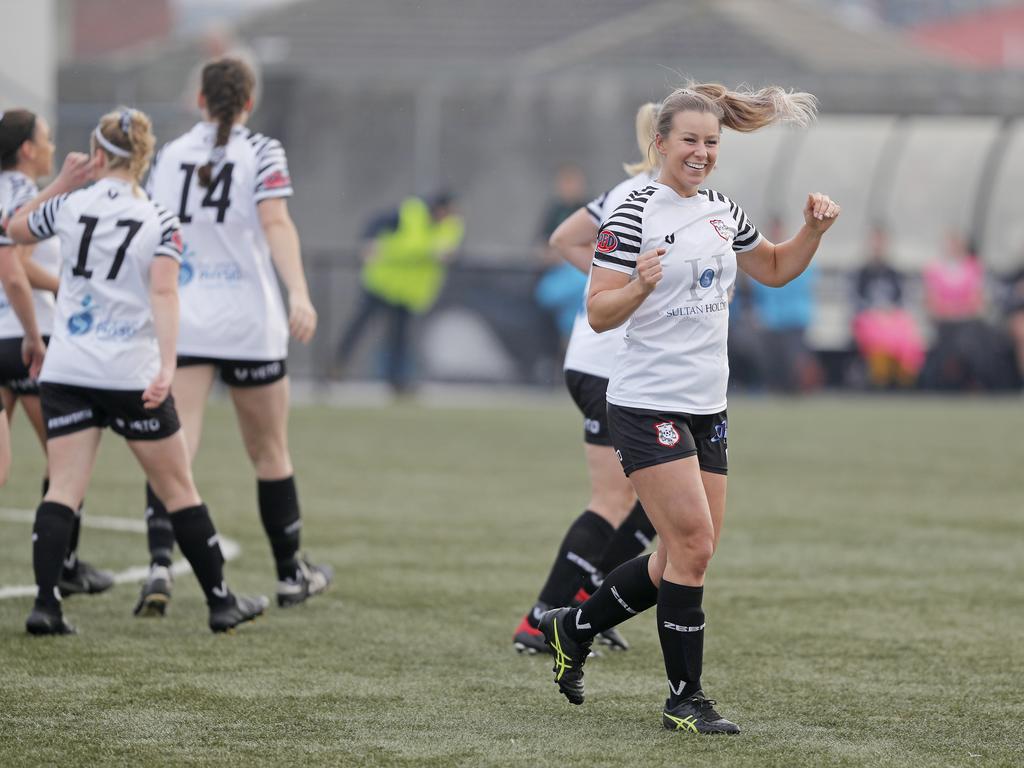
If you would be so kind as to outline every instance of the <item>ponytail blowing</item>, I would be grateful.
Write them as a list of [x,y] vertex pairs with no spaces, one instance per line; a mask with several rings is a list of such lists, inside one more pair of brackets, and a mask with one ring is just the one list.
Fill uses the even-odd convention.
[[677,89],[666,98],[662,104],[658,120],[657,132],[663,136],[668,136],[675,113],[690,111],[714,114],[723,126],[741,132],[751,132],[778,122],[787,122],[804,128],[814,121],[817,111],[817,98],[810,93],[789,91],[777,86],[770,86],[756,90],[745,87],[731,90],[720,84],[712,83],[698,83],[690,81],[685,87]]

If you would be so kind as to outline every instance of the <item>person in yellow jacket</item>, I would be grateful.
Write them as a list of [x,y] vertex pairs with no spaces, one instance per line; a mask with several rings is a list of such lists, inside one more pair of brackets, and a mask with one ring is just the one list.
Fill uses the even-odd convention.
[[413,316],[423,314],[433,306],[443,286],[447,265],[461,243],[464,235],[464,222],[455,210],[451,193],[441,192],[426,200],[416,197],[407,198],[394,210],[372,220],[364,233],[366,244],[363,251],[364,266],[361,275],[362,299],[342,335],[337,351],[335,371],[343,371],[371,319],[378,315],[384,315],[388,321],[386,340],[386,378],[397,395],[410,389],[411,369],[410,325]]

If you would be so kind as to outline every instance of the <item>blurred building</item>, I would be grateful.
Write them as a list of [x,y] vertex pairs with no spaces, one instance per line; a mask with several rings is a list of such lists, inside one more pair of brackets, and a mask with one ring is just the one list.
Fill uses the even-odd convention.
[[[501,0],[409,2],[405,0],[297,0],[241,21],[233,33],[262,63],[264,88],[253,126],[283,139],[298,191],[291,206],[314,270],[328,335],[347,311],[355,290],[345,266],[366,216],[415,192],[424,193],[443,183],[457,190],[468,225],[465,260],[450,282],[451,305],[489,318],[474,343],[482,360],[497,346],[518,361],[517,339],[498,344],[490,334],[528,336],[529,326],[508,330],[533,289],[528,250],[552,175],[564,163],[576,163],[599,188],[610,187],[622,178],[621,163],[635,158],[632,117],[638,103],[662,97],[687,76],[731,84],[780,84],[819,95],[823,117],[811,131],[768,130],[747,136],[728,134],[711,184],[740,201],[756,222],[779,216],[790,230],[797,225],[804,194],[822,187],[844,204],[844,216],[820,258],[822,306],[811,332],[811,343],[824,350],[849,345],[849,312],[841,282],[827,276],[860,264],[872,220],[889,223],[896,265],[913,273],[937,252],[950,228],[972,236],[987,263],[999,270],[1015,265],[1024,249],[1024,221],[1015,215],[1013,191],[1024,181],[1024,93],[1012,51],[983,67],[935,43],[939,21],[961,10],[985,14],[993,3],[811,2],[804,0],[695,0],[685,3],[650,0]],[[201,38],[171,38],[158,45],[106,55],[85,55],[60,67],[61,136],[70,145],[81,146],[97,116],[112,103],[129,102],[152,113],[159,138],[170,138],[193,122],[184,85],[204,54]],[[513,377],[529,377],[492,356],[485,367]],[[1002,28],[1008,40],[1021,23],[1008,9]],[[334,345],[329,335],[308,362]]]

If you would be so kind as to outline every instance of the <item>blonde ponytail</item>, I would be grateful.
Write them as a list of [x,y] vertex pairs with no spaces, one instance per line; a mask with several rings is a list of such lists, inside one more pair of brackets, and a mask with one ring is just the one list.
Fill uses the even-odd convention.
[[107,156],[107,167],[112,170],[124,168],[129,171],[138,194],[144,177],[149,167],[155,146],[155,138],[152,132],[151,122],[147,115],[141,111],[125,107],[121,107],[106,114],[100,119],[93,136],[93,147],[102,150]]
[[645,159],[634,163],[627,163],[623,165],[625,172],[631,177],[643,173],[649,173],[659,166],[659,158],[654,145],[654,139],[658,121],[658,116],[661,105],[654,102],[648,102],[640,106],[636,114],[635,125],[637,146]]
[[698,83],[691,81],[685,87],[675,90],[664,100],[659,114],[657,132],[663,136],[667,136],[676,113],[688,111],[713,114],[717,117],[721,125],[740,132],[751,132],[777,122],[787,122],[804,128],[814,120],[817,110],[817,99],[810,93],[789,91],[777,86],[769,86],[755,91],[746,87],[731,90],[720,84],[710,83]]

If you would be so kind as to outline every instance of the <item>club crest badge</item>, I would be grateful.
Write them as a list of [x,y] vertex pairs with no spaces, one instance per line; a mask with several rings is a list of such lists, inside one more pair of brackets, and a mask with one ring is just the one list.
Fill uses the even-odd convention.
[[732,234],[726,224],[720,219],[711,219],[709,222],[713,227],[721,238],[725,240],[729,240]]
[[617,250],[619,246],[619,242],[615,234],[609,230],[604,230],[598,235],[596,246],[596,250],[603,253],[611,253]]
[[665,422],[654,425],[658,435],[657,440],[660,445],[667,447],[673,447],[680,441],[680,436],[673,422]]

